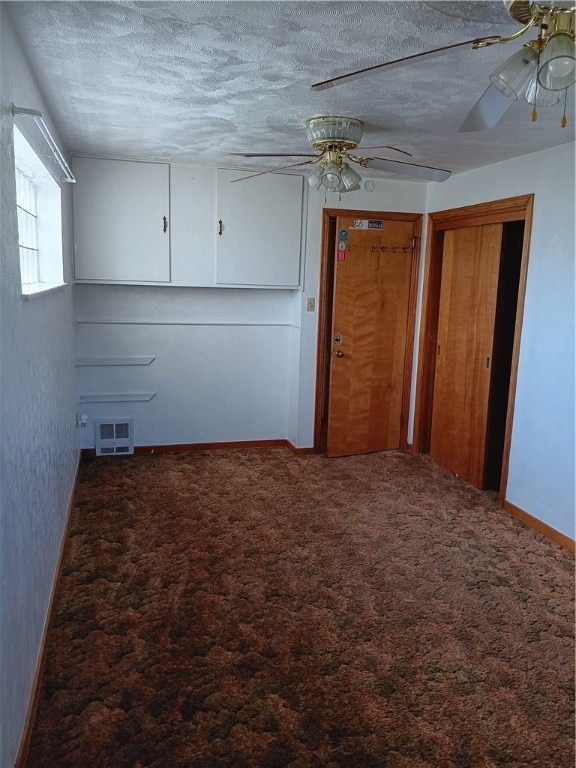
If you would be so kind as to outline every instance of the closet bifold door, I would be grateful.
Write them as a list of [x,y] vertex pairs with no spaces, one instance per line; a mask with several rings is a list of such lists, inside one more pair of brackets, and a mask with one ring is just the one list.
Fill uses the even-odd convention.
[[479,488],[484,487],[485,459],[492,358],[502,241],[503,225],[499,223],[448,230],[444,234],[436,358],[430,443],[430,455],[442,466]]

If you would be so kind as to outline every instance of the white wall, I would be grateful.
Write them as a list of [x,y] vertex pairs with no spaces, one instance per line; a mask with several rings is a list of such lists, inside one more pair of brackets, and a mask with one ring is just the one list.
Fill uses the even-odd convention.
[[83,357],[153,356],[155,360],[148,366],[91,366],[78,368],[79,394],[156,393],[150,401],[138,402],[80,404],[81,411],[89,417],[88,427],[83,432],[83,447],[94,447],[94,418],[135,418],[135,444],[147,446],[210,442],[286,439],[288,430],[290,363],[293,327],[291,302],[294,291],[280,290],[77,285],[75,291],[77,353]]
[[[68,287],[56,293],[24,301],[21,294],[17,232],[11,104],[42,111],[49,123],[48,114],[4,9],[0,3],[0,168],[0,222],[0,428],[1,440],[0,487],[0,597],[2,614],[0,624],[0,765],[10,767],[14,762],[26,713],[78,458],[75,418],[76,386],[73,364],[72,288]],[[21,117],[18,124],[30,143],[45,155],[46,150],[32,124]],[[67,236],[64,249],[66,256],[65,279],[70,279],[70,242]],[[66,192],[63,200],[65,232],[69,230],[69,200]]]
[[534,209],[510,457],[509,475],[506,496],[508,501],[574,539],[575,483],[575,301],[575,169],[574,144],[569,144],[471,172],[458,175],[443,183],[430,185],[427,205],[430,212],[525,194],[534,193]]

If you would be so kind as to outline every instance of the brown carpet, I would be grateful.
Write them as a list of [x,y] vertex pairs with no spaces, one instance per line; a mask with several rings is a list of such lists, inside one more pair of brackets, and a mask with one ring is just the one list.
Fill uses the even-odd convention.
[[329,460],[320,456],[295,457],[286,449],[249,449],[92,460],[82,467],[27,768],[429,768],[512,766],[572,767],[574,763],[574,715],[573,556],[507,515],[492,498],[440,469],[427,457],[398,452]]

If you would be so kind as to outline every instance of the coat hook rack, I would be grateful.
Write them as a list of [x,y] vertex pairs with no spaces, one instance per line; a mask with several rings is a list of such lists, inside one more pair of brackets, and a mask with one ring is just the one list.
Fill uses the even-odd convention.
[[53,158],[60,167],[64,174],[62,181],[69,183],[76,183],[76,179],[63,156],[50,132],[41,112],[30,109],[17,107],[12,103],[12,113],[15,118],[18,115],[29,116],[33,118],[41,132],[51,151]]

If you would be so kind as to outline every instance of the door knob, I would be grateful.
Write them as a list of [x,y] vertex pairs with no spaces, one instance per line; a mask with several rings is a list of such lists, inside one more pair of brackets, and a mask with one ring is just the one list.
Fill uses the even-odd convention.
[[344,352],[339,350],[339,351],[336,352],[336,357],[342,358],[343,356],[344,358]]

